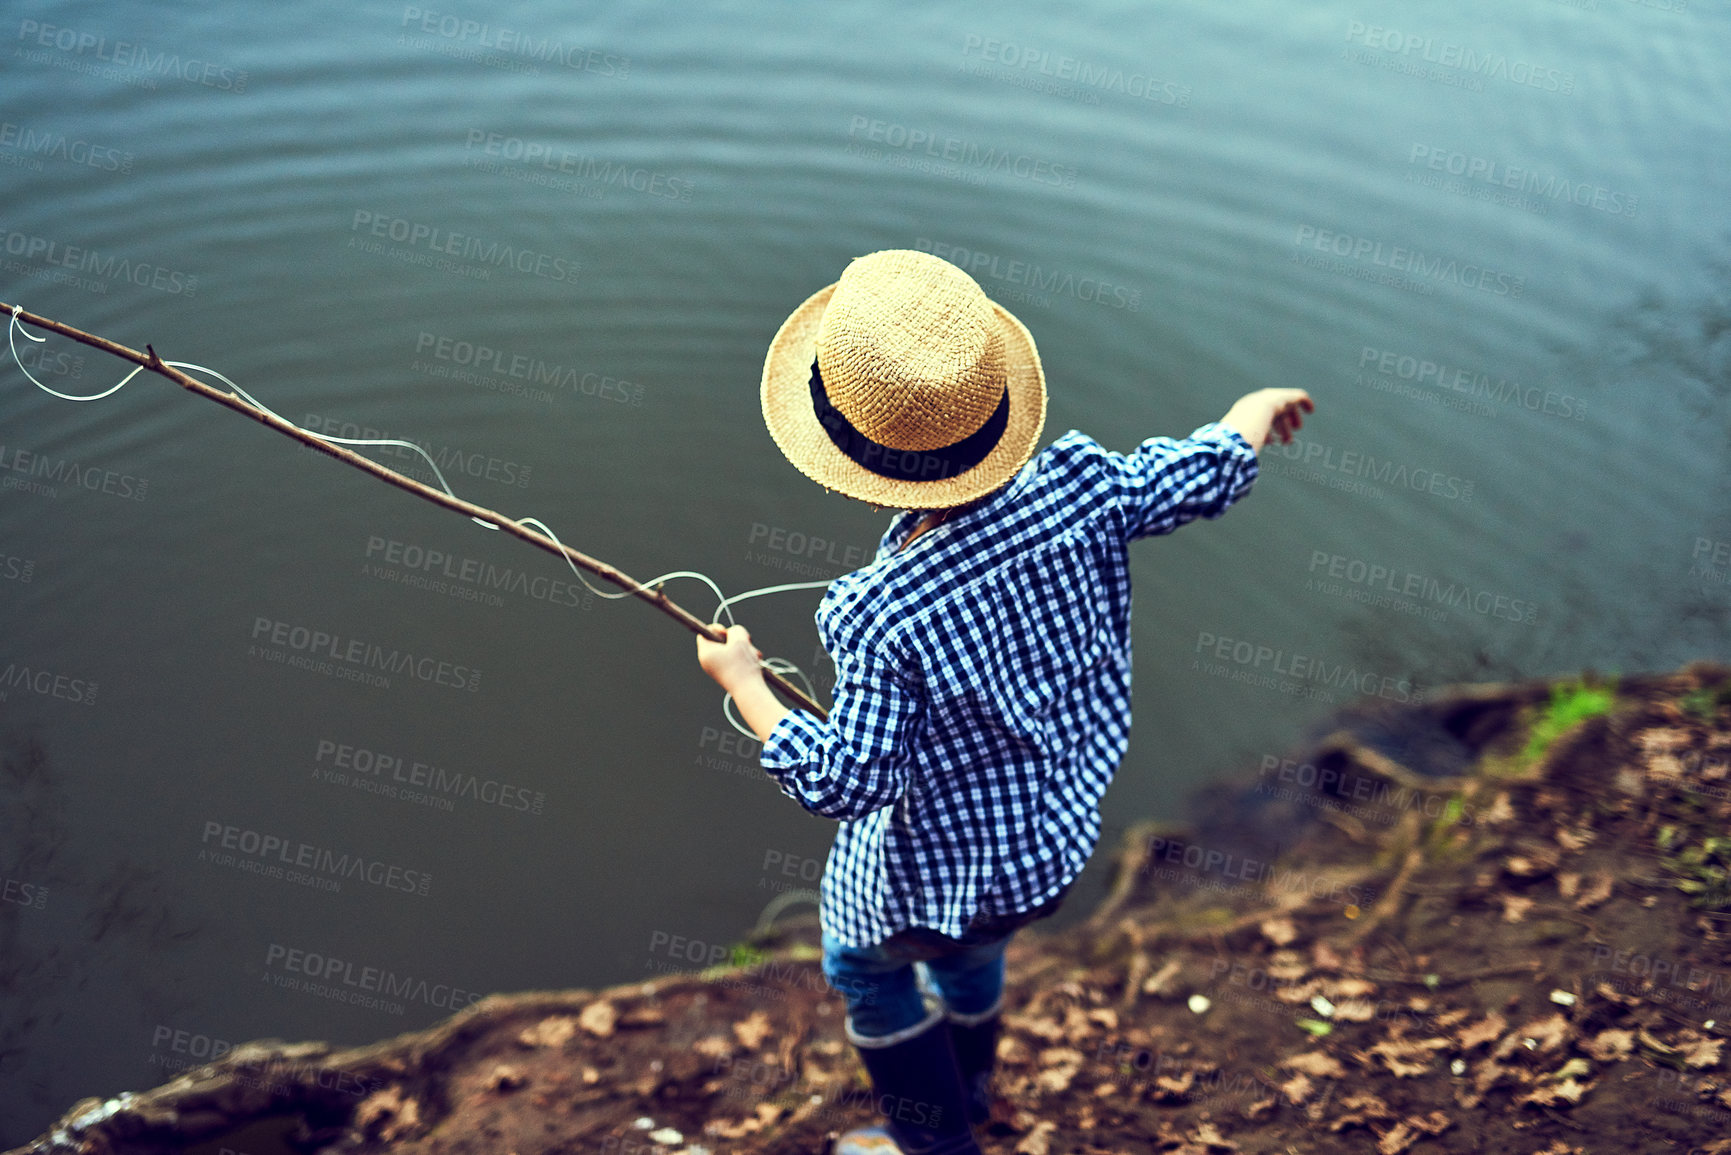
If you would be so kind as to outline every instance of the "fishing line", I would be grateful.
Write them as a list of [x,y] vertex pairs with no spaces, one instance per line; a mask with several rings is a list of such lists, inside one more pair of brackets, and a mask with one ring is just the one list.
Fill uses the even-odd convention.
[[[414,451],[428,464],[445,495],[458,499],[433,457],[422,446],[407,440],[388,438],[349,438],[331,435],[302,427],[282,417],[221,372],[199,364],[162,359],[161,364],[185,371],[205,373],[223,382],[255,408],[309,436],[325,442],[345,445],[402,447]],[[719,601],[711,619],[716,622],[725,614],[728,626],[735,625],[731,607],[734,603],[775,593],[829,586],[829,581],[790,583],[758,588],[727,598],[714,580],[698,571],[680,570],[638,583],[654,590],[669,581],[679,579],[697,580],[706,585]],[[8,346],[18,367],[33,384],[50,395],[71,402],[100,401],[118,392],[146,367],[138,364],[115,385],[98,394],[77,396],[58,391],[37,379],[23,362],[15,344],[17,334],[41,345],[47,341],[21,328],[22,307],[14,303],[8,327]],[[761,666],[783,676],[797,678],[809,698],[816,698],[809,678],[791,661],[776,657],[758,659]],[[611,591],[595,587],[567,554],[561,556],[582,585],[598,597],[611,600],[634,596],[631,590]],[[737,731],[755,741],[759,737],[738,718],[730,692],[723,699],[723,714]],[[534,517],[517,518],[520,524],[535,527],[563,548],[563,543],[550,526]],[[485,529],[497,532],[500,527],[473,516],[468,519]]]

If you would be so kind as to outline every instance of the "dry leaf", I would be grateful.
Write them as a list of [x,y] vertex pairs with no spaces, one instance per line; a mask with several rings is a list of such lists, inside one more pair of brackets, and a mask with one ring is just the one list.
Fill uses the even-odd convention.
[[1186,1070],[1177,1077],[1162,1075],[1156,1077],[1154,1086],[1149,1090],[1149,1096],[1155,1103],[1166,1103],[1182,1101],[1187,1096],[1195,1078],[1194,1071]]
[[1230,1153],[1238,1150],[1237,1145],[1225,1139],[1213,1123],[1204,1123],[1199,1126],[1195,1136],[1195,1141],[1203,1145],[1210,1151],[1214,1151]]
[[1555,879],[1560,897],[1566,900],[1574,898],[1578,890],[1581,879],[1581,874],[1574,872],[1566,872],[1557,874]]
[[1612,894],[1614,887],[1614,879],[1608,871],[1598,871],[1589,878],[1585,888],[1575,903],[1577,909],[1585,910],[1590,909],[1606,901]]
[[1444,1030],[1451,1028],[1467,1019],[1473,1013],[1467,1008],[1458,1008],[1436,1015],[1432,1025],[1433,1029]]
[[1332,983],[1329,992],[1335,999],[1348,999],[1364,997],[1376,993],[1378,985],[1363,978],[1350,977],[1339,979]]
[[1098,1024],[1109,1030],[1116,1030],[1119,1022],[1117,1012],[1109,1008],[1097,1008],[1087,1011],[1087,1017],[1090,1021]]
[[1593,841],[1595,835],[1593,831],[1586,829],[1577,830],[1562,828],[1558,828],[1554,833],[1554,838],[1565,850],[1573,852],[1578,851]]
[[1628,1030],[1608,1029],[1582,1044],[1581,1049],[1594,1059],[1603,1062],[1619,1061],[1631,1054],[1634,1046],[1634,1031]]
[[1523,921],[1526,914],[1534,905],[1534,900],[1522,896],[1510,894],[1504,894],[1500,896],[1504,908],[1502,918],[1505,923],[1518,923]]
[[1479,1045],[1493,1041],[1500,1036],[1507,1026],[1507,1022],[1502,1015],[1494,1012],[1478,1023],[1463,1029],[1456,1034],[1457,1044],[1464,1050],[1471,1050]]
[[1386,1039],[1370,1048],[1370,1053],[1379,1057],[1390,1072],[1398,1077],[1411,1077],[1426,1073],[1430,1070],[1430,1061],[1435,1052],[1449,1047],[1447,1039],[1435,1038],[1422,1040]]
[[555,1016],[544,1019],[519,1033],[517,1039],[524,1046],[537,1048],[544,1047],[556,1048],[561,1047],[576,1033],[576,1020],[570,1016]]
[[1327,944],[1319,940],[1312,946],[1311,955],[1313,965],[1320,969],[1329,970],[1338,970],[1341,966],[1343,961],[1339,953]]
[[1594,985],[1595,992],[1600,996],[1614,1003],[1625,1006],[1632,1007],[1641,1005],[1642,1001],[1639,997],[1626,994],[1605,983],[1601,982]]
[[1050,1137],[1056,1129],[1056,1122],[1044,1121],[1034,1125],[1033,1130],[1020,1141],[1015,1149],[1016,1155],[1049,1155]]
[[1341,1078],[1346,1073],[1343,1065],[1335,1058],[1325,1052],[1313,1051],[1291,1056],[1281,1061],[1281,1065],[1307,1075],[1331,1078]]
[[735,1036],[742,1045],[750,1050],[758,1049],[773,1030],[767,1015],[761,1010],[755,1010],[744,1021],[733,1023],[732,1029]]
[[610,1037],[614,1032],[614,1027],[617,1017],[617,1010],[610,1002],[600,1000],[586,1007],[578,1017],[578,1024],[588,1032],[602,1038]]
[[1379,1141],[1377,1149],[1379,1155],[1399,1155],[1419,1139],[1419,1133],[1404,1120],[1384,1134]]
[[1277,1000],[1294,1005],[1308,1004],[1313,997],[1322,990],[1323,979],[1314,978],[1305,982],[1280,986],[1272,992]]
[[1299,1073],[1280,1086],[1279,1090],[1293,1106],[1301,1105],[1308,1099],[1314,1090],[1314,1086],[1308,1076]]
[[1356,1022],[1370,1021],[1375,1015],[1376,1009],[1375,1003],[1362,999],[1354,999],[1336,1003],[1332,1018],[1339,1021]]
[[1594,1084],[1590,1083],[1582,1084],[1572,1076],[1562,1080],[1542,1085],[1525,1095],[1516,1097],[1516,1104],[1544,1106],[1575,1105]]
[[1262,934],[1278,947],[1284,947],[1296,940],[1299,932],[1290,917],[1280,916],[1262,921],[1259,928]]
[[1516,816],[1511,804],[1509,793],[1505,791],[1498,794],[1491,805],[1484,814],[1484,821],[1493,825],[1505,823],[1513,820]]
[[1719,1062],[1723,1040],[1715,1038],[1702,1038],[1696,1041],[1685,1042],[1683,1049],[1684,1061],[1688,1066],[1699,1069],[1716,1066]]
[[756,1119],[744,1119],[732,1124],[720,1119],[712,1119],[704,1124],[704,1133],[709,1136],[731,1140],[740,1139],[760,1129],[761,1125]]
[[1522,1039],[1531,1039],[1537,1044],[1536,1049],[1539,1053],[1555,1049],[1572,1034],[1572,1027],[1566,1018],[1559,1012],[1542,1019],[1533,1021],[1522,1027],[1518,1033]]
[[734,1046],[725,1036],[718,1034],[712,1034],[704,1037],[692,1045],[692,1049],[697,1053],[713,1059],[718,1059],[732,1055]]
[[1044,1069],[1037,1074],[1036,1083],[1045,1090],[1057,1093],[1066,1091],[1081,1068],[1086,1057],[1074,1048],[1049,1048],[1040,1054],[1040,1062]]
[[1440,1111],[1432,1111],[1426,1116],[1409,1116],[1406,1122],[1427,1135],[1434,1136],[1443,1132],[1453,1125],[1453,1121]]
[[1348,1096],[1341,1105],[1345,1112],[1330,1123],[1330,1131],[1336,1133],[1350,1126],[1368,1126],[1371,1122],[1392,1118],[1392,1113],[1384,1102],[1378,1096],[1365,1092]]

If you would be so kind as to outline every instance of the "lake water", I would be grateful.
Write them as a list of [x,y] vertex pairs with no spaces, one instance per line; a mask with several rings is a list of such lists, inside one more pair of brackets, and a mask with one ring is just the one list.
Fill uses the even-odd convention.
[[[515,6],[20,4],[9,9],[0,136],[2,299],[122,342],[220,370],[294,421],[424,442],[465,498],[549,523],[565,540],[640,577],[699,568],[729,591],[831,577],[868,559],[890,516],[823,492],[781,459],[763,425],[756,392],[767,342],[792,308],[868,250],[921,247],[962,263],[1033,331],[1049,377],[1048,441],[1075,427],[1120,450],[1215,419],[1251,388],[1303,385],[1318,404],[1297,445],[1266,451],[1254,494],[1221,519],[1136,545],[1136,731],[1104,813],[1108,841],[1140,817],[1181,818],[1192,788],[1283,754],[1356,690],[1397,698],[1456,681],[1663,668],[1729,651],[1730,128],[1731,18],[1722,4],[1621,0],[1218,5],[916,6],[796,4]],[[725,954],[779,894],[814,887],[833,829],[781,796],[727,726],[686,633],[641,606],[581,598],[556,563],[149,377],[86,406],[42,394],[9,362],[0,375],[0,736],[7,753],[0,842],[0,1142],[24,1142],[77,1097],[152,1086],[226,1043],[265,1036],[364,1042],[431,1023],[483,992],[626,982]],[[760,645],[823,678],[808,590],[739,607]],[[119,364],[59,340],[25,356],[44,382],[76,395],[106,389]],[[1074,921],[1101,894],[1103,852],[1059,921]],[[669,590],[701,615],[714,603],[697,583]]]

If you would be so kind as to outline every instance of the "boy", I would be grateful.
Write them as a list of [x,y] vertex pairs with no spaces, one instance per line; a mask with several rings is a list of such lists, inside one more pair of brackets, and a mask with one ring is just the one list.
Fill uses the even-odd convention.
[[[816,614],[821,641],[837,666],[833,709],[826,723],[784,706],[767,687],[745,628],[732,626],[726,644],[697,639],[700,666],[732,694],[746,722],[763,740],[761,764],[807,811],[841,821],[822,881],[820,913],[826,979],[849,1003],[845,1029],[871,1078],[886,1125],[843,1135],[837,1154],[976,1155],[972,1126],[985,1122],[1002,1002],[1004,948],[1016,928],[1053,912],[1091,854],[1099,834],[1098,804],[1128,743],[1131,666],[1128,541],[1223,513],[1257,477],[1256,453],[1272,433],[1287,442],[1313,404],[1302,389],[1260,389],[1184,441],[1152,437],[1130,455],[1109,452],[1074,430],[1034,457],[1045,416],[1045,381],[1031,334],[960,269],[924,252],[894,250],[862,256],[792,314],[771,343],[761,397],[771,436],[793,464],[821,485],[875,505],[907,509],[892,521],[872,564],[832,582]],[[912,963],[921,963],[934,994],[923,998]]]

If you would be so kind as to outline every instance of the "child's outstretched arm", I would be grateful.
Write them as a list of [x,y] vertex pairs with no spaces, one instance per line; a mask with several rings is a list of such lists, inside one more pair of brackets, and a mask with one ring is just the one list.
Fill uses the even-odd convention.
[[1306,390],[1290,388],[1265,388],[1242,396],[1218,422],[1241,434],[1254,450],[1259,451],[1269,439],[1271,432],[1283,444],[1291,442],[1292,432],[1302,427],[1302,414],[1314,410],[1314,405]]

